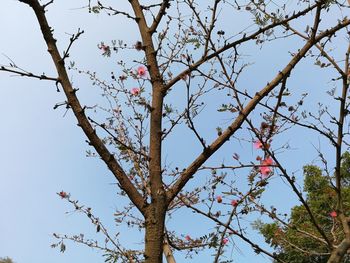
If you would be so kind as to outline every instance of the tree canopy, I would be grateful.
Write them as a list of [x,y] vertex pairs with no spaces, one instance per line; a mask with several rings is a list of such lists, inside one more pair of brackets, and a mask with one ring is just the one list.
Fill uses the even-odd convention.
[[14,263],[11,258],[7,257],[3,258],[0,258],[0,263]]
[[[258,221],[255,225],[263,235],[268,243],[276,250],[277,257],[285,262],[296,263],[325,263],[328,261],[330,254],[324,241],[319,239],[317,234],[317,230],[312,223],[304,206],[300,205],[296,205],[291,210],[289,219],[280,221],[278,215],[272,216],[275,222],[267,224]],[[324,173],[320,167],[313,165],[308,165],[304,167],[304,191],[306,198],[311,210],[322,227],[329,239],[336,243],[341,242],[344,238],[344,234],[342,230],[341,222],[338,217],[337,206],[337,197],[336,190],[334,185],[335,179],[334,175],[330,176]],[[349,216],[350,200],[350,187],[349,183],[350,175],[350,152],[345,152],[342,156],[341,170],[342,182],[343,201],[345,216]],[[346,262],[350,259],[347,255],[343,260]]]

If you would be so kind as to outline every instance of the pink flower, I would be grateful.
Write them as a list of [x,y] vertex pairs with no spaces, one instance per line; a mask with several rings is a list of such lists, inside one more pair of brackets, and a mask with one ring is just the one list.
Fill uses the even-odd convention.
[[60,196],[63,200],[63,198],[67,198],[68,196],[68,194],[66,192],[62,191],[57,194]]
[[273,165],[274,163],[273,159],[270,157],[266,158],[265,158],[262,163],[264,165]]
[[259,140],[258,140],[253,143],[255,144],[253,144],[255,149],[262,149],[263,147],[263,145],[261,141]]
[[331,213],[329,214],[332,218],[336,218],[337,216],[337,212],[335,211],[331,211],[333,212],[329,212]]
[[130,92],[131,94],[136,96],[139,95],[140,91],[140,88],[135,87],[131,89]]
[[229,239],[228,238],[224,238],[222,241],[222,242],[225,246],[229,241]]
[[146,75],[147,69],[143,66],[139,66],[137,70],[137,74],[141,77],[147,76]]
[[111,55],[111,51],[110,46],[106,45],[102,43],[100,43],[102,44],[97,47],[103,51],[103,55],[105,56],[109,56]]
[[105,52],[106,52],[111,48],[107,45],[102,44],[101,47],[101,49]]
[[186,241],[190,241],[191,239],[192,238],[188,235],[186,235],[185,238]]
[[274,164],[273,159],[271,157],[267,157],[269,158],[265,158],[261,163],[261,166],[259,167],[259,171],[262,175],[263,180],[264,179],[267,178],[272,171],[271,167],[268,167]]
[[266,166],[261,166],[263,167],[259,167],[259,170],[262,175],[262,178],[265,179],[268,177],[271,172],[271,168]]
[[216,199],[218,203],[222,203],[222,199],[223,200],[221,196],[217,196]]
[[231,203],[231,205],[235,207],[238,206],[238,201],[236,200],[232,200]]

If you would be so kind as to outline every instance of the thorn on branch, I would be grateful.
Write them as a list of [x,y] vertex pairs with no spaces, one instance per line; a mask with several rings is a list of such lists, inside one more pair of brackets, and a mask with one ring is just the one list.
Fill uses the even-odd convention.
[[70,92],[71,94],[75,94],[79,89],[80,88],[73,88]]
[[85,106],[77,113],[82,114],[86,113],[85,112],[86,106]]

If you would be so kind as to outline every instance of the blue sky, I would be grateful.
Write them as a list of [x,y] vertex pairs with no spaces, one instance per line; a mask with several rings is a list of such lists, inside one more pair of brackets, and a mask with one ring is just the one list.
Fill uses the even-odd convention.
[[[95,208],[96,214],[107,215],[105,222],[113,227],[114,200],[116,191],[113,178],[98,159],[85,158],[85,152],[88,148],[82,133],[76,126],[76,121],[69,112],[64,116],[65,110],[52,110],[55,104],[64,100],[62,93],[57,93],[54,83],[31,80],[3,74],[0,78],[1,116],[4,122],[0,133],[2,145],[0,155],[2,161],[1,176],[0,206],[2,210],[0,248],[0,256],[10,256],[17,262],[104,262],[100,254],[88,248],[74,245],[63,254],[56,249],[51,249],[50,244],[54,241],[50,235],[54,232],[74,234],[84,232],[94,235],[95,230],[83,216],[64,213],[73,209],[55,195],[62,190],[74,193],[74,196],[82,202]],[[8,41],[2,41],[0,49],[2,54],[12,58],[19,66],[40,73],[44,70],[47,75],[54,75],[53,67],[45,47],[32,12],[27,6],[16,1],[3,1],[3,7],[0,12],[1,31]],[[97,16],[88,16],[92,21],[87,20],[86,12],[62,8],[67,2],[55,5],[50,18],[58,33],[59,37],[68,41],[69,36],[65,32],[74,33],[78,27],[91,27],[84,37],[93,37],[92,41],[78,51],[81,63],[102,60],[99,56],[96,46],[99,40],[110,34],[101,30],[103,21]],[[71,7],[82,7],[84,1],[76,2]],[[7,63],[6,57],[2,55],[1,62]],[[95,52],[95,57],[86,55]]]
[[[5,73],[0,73],[0,116],[2,122],[0,132],[1,147],[0,152],[1,167],[0,178],[0,256],[11,256],[17,263],[48,262],[52,263],[61,262],[104,262],[101,254],[89,248],[70,243],[64,254],[50,247],[53,232],[71,234],[84,233],[96,238],[95,230],[85,217],[72,213],[65,213],[73,209],[55,195],[62,190],[69,192],[82,203],[92,207],[95,212],[112,231],[121,231],[113,226],[113,210],[118,206],[117,191],[113,177],[98,158],[85,158],[85,151],[89,148],[71,112],[65,113],[64,109],[53,110],[54,105],[65,100],[62,93],[57,93],[54,83],[22,78]],[[127,20],[114,17],[112,21],[103,15],[89,15],[84,9],[77,9],[85,5],[87,1],[66,1],[55,2],[49,9],[48,17],[55,30],[55,34],[61,48],[68,44],[69,35],[81,27],[86,32],[72,51],[72,58],[83,68],[97,70],[104,77],[108,77],[110,72],[116,70],[113,61],[102,57],[96,46],[100,41],[123,38],[133,43],[138,39],[134,25],[124,22]],[[32,12],[27,6],[12,0],[3,0],[0,16],[0,31],[3,37],[0,43],[0,64],[7,64],[7,55],[19,66],[39,74],[44,71],[47,75],[56,75]],[[276,74],[279,67],[288,61],[289,57],[285,50],[295,50],[300,41],[285,43],[281,40],[256,52],[249,58],[251,62],[258,61],[249,70],[255,74],[242,76],[242,82],[246,81],[248,89],[261,87],[268,79]],[[312,145],[318,145],[318,137],[310,133],[299,133],[303,140],[288,132],[284,140],[292,143],[295,153],[281,154],[281,159],[291,171],[301,171],[302,165],[312,161],[317,155]],[[305,90],[311,90],[312,95],[308,102],[312,108],[330,86],[320,84],[329,76],[317,70],[309,70],[311,63],[303,63],[296,68],[297,76],[291,80],[291,86],[296,87],[300,94]],[[177,147],[179,140],[185,145],[191,145],[192,139],[179,132],[175,138],[166,143],[166,159],[185,167],[200,148],[192,146],[184,152],[183,148]],[[272,180],[270,187],[274,189],[266,195],[266,200],[273,203],[278,195],[279,205],[286,212],[296,202],[295,198],[285,194],[285,187],[279,178]],[[91,82],[74,74],[73,81],[81,91],[80,98],[87,104],[100,100],[98,90],[90,88]],[[194,235],[204,226],[189,227],[189,222],[195,224],[197,219],[186,213],[177,215],[178,220],[171,224],[177,231]],[[233,151],[244,154],[245,158],[249,160],[255,156],[254,151],[237,145],[228,144],[214,156],[214,160],[229,159]],[[270,262],[268,258],[254,255],[247,246],[239,243],[239,251],[233,248],[233,252],[239,259],[239,263],[252,262],[261,263]],[[124,242],[134,244],[140,243],[139,236],[132,231],[126,236],[121,235]],[[200,121],[199,128],[205,129],[207,116]],[[203,262],[204,255],[197,260],[188,260],[188,262]],[[325,143],[324,148],[327,154],[329,148]],[[255,241],[261,240],[259,236],[254,236]],[[284,52],[278,52],[283,44]]]

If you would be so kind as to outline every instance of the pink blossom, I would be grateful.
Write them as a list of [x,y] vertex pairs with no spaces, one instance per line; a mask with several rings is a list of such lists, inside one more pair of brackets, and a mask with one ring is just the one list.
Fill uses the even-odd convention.
[[101,47],[101,49],[105,52],[107,52],[108,51],[110,47],[107,45],[102,44]]
[[331,213],[330,211],[330,215],[332,218],[336,218],[337,216],[337,212],[336,211],[332,211]]
[[222,242],[225,246],[229,241],[229,239],[228,238],[224,238],[222,241]]
[[186,241],[190,241],[191,239],[192,238],[188,235],[186,235],[185,238]]
[[259,170],[262,175],[263,180],[264,179],[268,177],[271,172],[271,168],[266,166],[263,166],[259,167]]
[[232,200],[231,203],[231,205],[235,207],[238,206],[238,201],[236,200]]
[[147,70],[146,67],[143,66],[139,66],[137,70],[138,75],[141,77],[147,76],[146,75]]
[[139,95],[140,91],[140,88],[135,87],[131,89],[130,92],[131,94],[136,96]]
[[221,196],[217,196],[216,199],[218,203],[222,203],[222,197]]
[[268,167],[274,164],[273,159],[271,157],[267,157],[269,158],[265,158],[261,163],[261,166],[259,167],[259,171],[262,175],[263,180],[264,179],[267,178],[272,171],[271,167]]
[[66,192],[62,191],[57,194],[60,196],[63,200],[63,198],[67,198],[68,196],[68,194]]
[[109,56],[111,55],[111,51],[110,46],[106,45],[102,43],[100,46],[97,47],[103,51],[103,55]]
[[266,158],[265,158],[262,163],[264,165],[273,165],[274,163],[273,159],[270,157]]
[[255,144],[253,144],[255,149],[262,149],[263,147],[263,145],[261,141],[259,140],[258,140],[253,143]]

